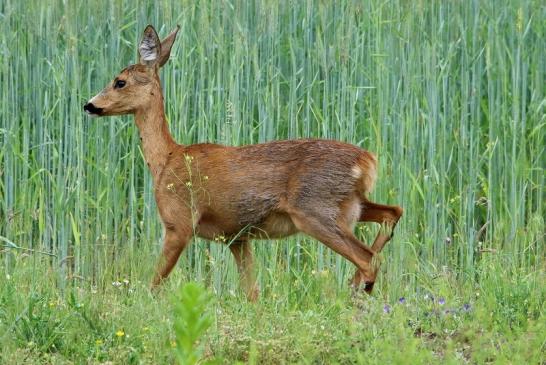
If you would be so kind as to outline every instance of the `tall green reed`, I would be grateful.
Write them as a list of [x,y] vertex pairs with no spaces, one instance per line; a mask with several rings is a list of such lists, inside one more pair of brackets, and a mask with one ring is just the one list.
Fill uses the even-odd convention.
[[[380,174],[373,200],[403,205],[406,212],[393,242],[386,247],[384,276],[394,289],[417,285],[414,273],[446,267],[460,275],[474,277],[483,255],[495,255],[516,268],[544,266],[544,124],[545,87],[544,26],[545,9],[538,1],[391,2],[325,1],[201,2],[177,1],[88,3],[8,1],[0,3],[0,103],[0,162],[0,234],[19,245],[55,253],[52,263],[58,269],[60,286],[77,275],[95,280],[109,270],[114,276],[139,271],[140,255],[158,251],[162,231],[156,211],[150,177],[142,162],[137,132],[130,117],[91,120],[81,112],[81,105],[105,85],[119,70],[136,60],[136,44],[145,25],[151,22],[163,36],[177,24],[182,27],[170,61],[162,72],[167,113],[174,138],[185,144],[207,141],[236,145],[286,138],[317,137],[338,139],[354,143],[379,154]],[[304,267],[331,268],[343,282],[352,270],[349,264],[317,243],[297,236],[285,244],[256,243],[263,281],[281,269],[296,272]],[[189,248],[183,263],[197,279],[208,278],[220,290],[236,274],[225,247],[200,241]],[[370,241],[375,228],[361,230],[361,236]],[[13,263],[9,254],[3,254],[6,271]],[[125,262],[113,265],[122,251]]]

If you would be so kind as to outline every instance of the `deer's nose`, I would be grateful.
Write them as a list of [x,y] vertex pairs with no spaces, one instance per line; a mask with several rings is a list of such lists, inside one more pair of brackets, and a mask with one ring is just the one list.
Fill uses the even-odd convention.
[[85,112],[86,112],[91,115],[99,115],[101,114],[103,110],[102,108],[98,108],[92,103],[86,103],[83,108]]

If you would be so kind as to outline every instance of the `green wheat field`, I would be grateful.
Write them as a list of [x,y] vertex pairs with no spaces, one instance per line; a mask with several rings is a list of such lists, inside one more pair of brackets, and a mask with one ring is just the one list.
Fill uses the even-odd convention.
[[[546,6],[540,0],[415,0],[148,1],[60,1],[0,0],[0,364],[236,364],[546,364],[546,115]],[[121,69],[137,61],[137,46],[145,26],[152,23],[163,38],[178,24],[181,28],[171,56],[162,73],[166,110],[172,134],[179,143],[215,142],[232,146],[308,136],[348,141],[379,155],[379,177],[371,200],[403,206],[405,213],[381,256],[382,266],[373,295],[352,291],[347,284],[355,268],[318,242],[301,235],[275,241],[254,241],[261,296],[257,303],[249,303],[240,288],[235,262],[227,246],[198,239],[184,252],[172,275],[156,295],[147,290],[162,244],[163,229],[156,210],[150,173],[146,168],[132,116],[89,119],[81,106],[113,79]],[[379,227],[361,224],[356,227],[359,238],[370,243]]]

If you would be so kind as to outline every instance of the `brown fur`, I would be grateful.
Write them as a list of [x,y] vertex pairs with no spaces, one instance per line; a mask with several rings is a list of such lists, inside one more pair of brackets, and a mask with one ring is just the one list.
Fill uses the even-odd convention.
[[230,243],[248,298],[254,300],[257,296],[257,286],[253,272],[251,249],[248,240],[254,238],[282,238],[298,232],[303,232],[319,240],[355,264],[358,270],[352,282],[356,286],[366,283],[366,290],[371,291],[378,270],[371,261],[392,236],[382,229],[371,248],[361,243],[352,233],[352,228],[357,221],[371,221],[387,225],[391,232],[402,214],[402,208],[375,204],[368,201],[366,195],[372,190],[376,176],[376,159],[374,155],[353,145],[332,140],[310,139],[280,141],[237,147],[231,147],[214,144],[199,144],[184,146],[176,144],[169,133],[166,121],[158,72],[159,67],[166,62],[176,35],[176,30],[161,45],[153,43],[157,36],[150,26],[145,30],[148,49],[159,49],[160,55],[155,62],[147,59],[122,71],[115,79],[127,81],[123,88],[114,88],[115,83],[107,87],[86,105],[101,109],[100,115],[134,114],[141,135],[144,155],[153,177],[156,202],[166,230],[163,252],[152,286],[158,285],[171,271],[181,253],[193,236]]

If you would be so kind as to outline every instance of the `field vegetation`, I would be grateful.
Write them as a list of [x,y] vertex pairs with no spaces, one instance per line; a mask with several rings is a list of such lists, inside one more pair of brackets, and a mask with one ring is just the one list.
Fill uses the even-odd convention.
[[[155,364],[215,360],[221,363],[280,364],[430,364],[489,363],[542,364],[546,362],[545,134],[546,8],[540,0],[418,1],[268,1],[59,1],[1,0],[0,15],[0,364]],[[258,303],[249,303],[239,288],[235,263],[227,246],[197,239],[185,252],[173,274],[155,296],[147,290],[164,235],[153,197],[151,177],[143,161],[138,132],[131,117],[89,119],[81,106],[126,66],[136,62],[138,41],[146,24],[153,24],[162,38],[179,23],[181,27],[171,58],[161,73],[171,133],[179,143],[211,142],[238,145],[281,139],[316,137],[347,141],[379,154],[379,178],[372,200],[404,206],[405,214],[382,254],[382,268],[372,296],[350,291],[347,284],[355,268],[321,244],[304,236],[254,243],[261,293]],[[370,243],[379,227],[358,225],[358,236]]]

